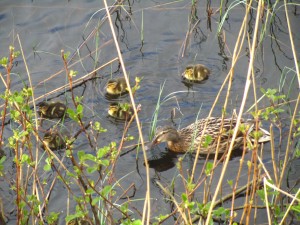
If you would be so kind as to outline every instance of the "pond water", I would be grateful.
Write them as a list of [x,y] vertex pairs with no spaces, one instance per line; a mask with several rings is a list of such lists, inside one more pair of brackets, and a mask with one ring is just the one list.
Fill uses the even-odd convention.
[[[231,66],[233,52],[245,11],[243,3],[231,9],[223,27],[223,39],[217,35],[219,20],[219,2],[210,4],[213,11],[209,27],[205,2],[199,0],[194,17],[198,21],[185,42],[186,35],[189,29],[189,18],[191,14],[191,1],[125,1],[125,7],[116,11],[112,16],[113,22],[130,82],[134,84],[134,77],[141,77],[140,89],[135,93],[135,102],[142,105],[139,115],[142,125],[144,140],[148,141],[150,126],[161,88],[163,87],[161,98],[171,98],[160,106],[158,125],[173,125],[183,128],[196,120],[198,113],[200,118],[207,116]],[[74,88],[75,95],[83,96],[84,114],[83,121],[98,121],[108,131],[100,135],[97,142],[100,148],[114,141],[119,145],[125,124],[107,116],[107,109],[111,100],[105,96],[105,85],[109,78],[124,76],[117,60],[95,72],[94,69],[116,58],[117,54],[108,22],[104,22],[100,29],[85,42],[84,41],[97,27],[106,14],[103,1],[84,0],[72,0],[68,1],[54,0],[32,1],[2,0],[0,4],[0,47],[1,57],[8,55],[8,47],[13,44],[19,51],[19,37],[26,61],[19,57],[13,69],[11,89],[15,91],[22,89],[24,84],[29,85],[28,76],[24,65],[28,66],[36,101],[53,100],[67,101],[69,107],[74,108],[68,87],[49,93],[63,85],[68,84],[61,55],[61,50],[75,54],[69,65],[74,64],[69,68],[78,72],[74,80],[92,72],[96,79],[86,79],[85,83]],[[284,6],[277,10],[273,25],[267,28],[266,35],[257,52],[254,68],[258,98],[262,95],[260,88],[278,88],[291,100],[296,99],[299,93],[299,86],[295,74],[295,67],[285,19]],[[158,186],[157,181],[168,187],[173,181],[176,196],[185,191],[176,164],[180,156],[169,153],[162,144],[148,153],[150,169],[152,217],[172,212],[174,205]],[[128,188],[132,203],[136,210],[136,218],[140,218],[137,212],[142,212],[146,189],[146,174],[142,152],[135,149],[123,155],[118,159],[115,170],[115,178],[120,181],[120,185],[116,187],[116,191],[122,193]],[[226,111],[230,115],[233,109],[239,110],[244,91],[249,60],[249,48],[246,40],[238,62],[234,70],[234,77],[229,99],[229,104]],[[210,78],[201,84],[186,85],[180,77],[187,64],[204,63],[211,71]],[[68,193],[64,186],[57,181],[52,192],[48,210],[61,212],[60,224],[64,224],[63,220],[66,215]],[[5,206],[5,213],[9,224],[16,224],[16,212],[12,201],[15,197],[15,192],[11,190],[7,181],[0,177],[0,194]],[[275,129],[275,147],[283,156],[291,113],[286,106],[282,119],[282,145],[279,145],[279,129]],[[290,7],[290,20],[294,38],[295,48],[299,54],[300,44],[300,33],[296,32],[300,19],[300,15],[296,7]],[[74,151],[83,150],[88,153],[94,153],[83,133],[74,143]],[[235,178],[239,165],[239,157],[233,157],[229,163],[229,169],[224,181]],[[16,166],[12,163],[13,154],[8,148],[4,148],[7,158],[5,165],[8,177],[12,177]],[[263,160],[267,169],[272,168],[270,144],[265,144]],[[223,91],[213,112],[213,116],[220,116],[227,91]],[[128,133],[136,138],[132,141],[126,142],[125,147],[138,142],[138,133],[136,123],[132,123]],[[186,156],[182,162],[182,170],[185,175],[192,167],[194,158]],[[299,159],[291,165],[291,181],[299,179]],[[79,128],[70,119],[66,119],[65,125],[71,133],[76,133]],[[265,210],[257,211],[258,224],[267,222]],[[6,125],[4,131],[4,144],[12,133],[12,125]],[[254,98],[251,90],[244,109],[253,106]],[[247,168],[246,163],[240,181],[241,186],[247,182]],[[197,171],[201,171],[206,159],[200,158],[197,163]],[[254,28],[256,11],[249,23],[249,33]],[[270,102],[266,98],[258,104],[262,108],[269,106]],[[202,190],[201,186],[195,193],[197,200],[201,202]],[[174,224],[176,217],[171,217],[163,224]],[[125,102],[130,100],[128,95],[123,95],[119,100]],[[229,185],[224,185],[223,193],[231,192]],[[245,162],[252,159],[250,153],[245,155]],[[51,180],[53,174],[42,175],[42,177]],[[0,88],[1,94],[6,89],[1,81]],[[173,121],[170,120],[173,108],[176,113]],[[236,205],[243,205],[243,199],[236,201]],[[45,121],[45,126],[53,125],[52,121]],[[220,165],[215,171],[217,175],[222,170]],[[218,179],[213,179],[212,187],[216,186]],[[291,102],[289,107],[293,111],[295,102]],[[5,70],[1,66],[0,72],[5,75]],[[122,198],[118,204],[128,201]],[[71,162],[65,161],[68,166],[72,167]],[[74,207],[70,206],[70,211],[74,213]],[[231,0],[225,6],[230,8]],[[76,55],[77,48],[84,42],[79,50]],[[270,122],[264,124],[267,130]],[[79,191],[74,186],[74,192]],[[130,150],[126,147],[123,152]]]

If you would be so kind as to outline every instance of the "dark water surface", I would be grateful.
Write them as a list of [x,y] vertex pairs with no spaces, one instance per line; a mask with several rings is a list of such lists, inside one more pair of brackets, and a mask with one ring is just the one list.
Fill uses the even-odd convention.
[[[144,130],[144,139],[148,140],[149,129],[161,86],[164,84],[162,98],[170,95],[174,97],[162,104],[159,114],[159,125],[171,124],[170,117],[172,108],[176,109],[175,125],[183,127],[195,121],[200,109],[199,117],[207,116],[231,65],[231,59],[241,23],[244,17],[244,6],[238,6],[230,11],[228,18],[224,24],[226,39],[223,52],[217,33],[219,17],[217,4],[212,6],[214,13],[211,19],[211,31],[207,25],[206,5],[200,0],[197,9],[197,16],[200,21],[191,33],[183,58],[182,49],[189,23],[188,19],[191,11],[191,1],[170,2],[166,1],[125,1],[127,13],[122,9],[112,16],[126,68],[133,85],[135,76],[142,77],[141,87],[136,94],[136,103],[141,104],[142,109],[139,115]],[[8,45],[13,45],[20,50],[17,35],[21,42],[36,98],[68,83],[60,55],[62,49],[72,54],[93,29],[98,26],[105,13],[103,1],[69,1],[53,0],[33,1],[1,0],[0,5],[0,57],[8,56]],[[292,100],[296,98],[299,92],[297,78],[294,82],[295,68],[285,18],[283,6],[277,13],[272,27],[267,28],[267,34],[257,53],[254,69],[255,73],[258,98],[262,95],[260,88],[278,88],[284,73],[285,81],[281,91]],[[100,121],[102,126],[108,130],[98,140],[99,147],[104,146],[113,141],[120,142],[124,125],[107,116],[107,111],[110,100],[105,97],[104,87],[110,77],[123,75],[117,61],[101,69],[95,73],[97,79],[90,80],[73,90],[77,96],[83,96],[84,112],[84,121]],[[152,207],[151,217],[172,212],[173,207],[168,196],[163,193],[156,183],[158,181],[167,187],[174,180],[174,189],[178,195],[185,191],[176,166],[178,156],[171,154],[164,149],[164,144],[149,153]],[[80,50],[81,62],[77,54],[71,63],[78,62],[70,68],[79,72],[75,79],[83,76],[118,56],[117,55],[109,26],[106,21],[98,32]],[[142,213],[146,188],[146,174],[142,152],[132,151],[121,156],[116,165],[116,178],[124,189],[133,184],[137,190],[130,189],[134,206]],[[235,107],[238,111],[243,96],[249,60],[246,42],[240,58],[236,66],[229,104],[227,111],[229,115]],[[187,64],[202,63],[212,70],[210,78],[203,83],[186,86],[180,76]],[[59,224],[64,224],[63,220],[66,214],[68,191],[57,181],[49,201],[49,211],[62,212]],[[9,225],[16,223],[16,212],[12,201],[15,197],[15,192],[11,190],[7,182],[0,177],[0,195],[3,199]],[[12,90],[21,90],[24,83],[29,84],[24,61],[20,55],[12,73]],[[275,129],[277,157],[284,154],[290,114],[286,107],[282,122],[288,126],[283,126],[283,145],[278,147],[279,131]],[[300,35],[298,27],[300,20],[300,15],[290,12],[291,27],[295,29],[294,36],[295,47],[299,54],[300,44]],[[71,94],[63,89],[36,101],[55,99],[71,104]],[[235,178],[239,165],[239,156],[230,160],[229,169],[224,181]],[[88,144],[86,139],[82,134],[74,144],[76,150],[83,150],[89,153],[93,153]],[[8,157],[5,165],[8,176],[14,177],[13,153],[4,148]],[[263,160],[268,170],[272,168],[270,149],[270,144],[265,145]],[[297,180],[300,175],[299,170],[300,164],[298,159],[292,166],[290,180]],[[224,90],[213,114],[220,117],[226,92]],[[183,173],[192,168],[193,159],[186,156],[183,160]],[[135,136],[136,140],[124,145],[134,144],[139,140],[135,122],[129,129],[129,134]],[[78,128],[68,118],[65,123],[71,133],[75,133]],[[258,224],[267,222],[265,210],[257,211],[259,220]],[[247,181],[247,168],[246,163],[239,184],[244,185]],[[13,126],[7,125],[5,128],[4,143],[11,134]],[[245,108],[248,109],[254,102],[253,94],[249,94]],[[202,187],[195,194],[197,200],[201,203]],[[197,170],[200,172],[205,160],[199,158]],[[261,108],[269,106],[269,100],[263,100],[260,104]],[[42,178],[51,180],[54,174],[41,174]],[[171,217],[163,224],[174,224],[175,218]],[[224,185],[223,193],[231,192],[229,185]],[[249,24],[254,28],[255,18],[253,11],[253,17]],[[243,205],[244,199],[239,199],[235,205]],[[244,161],[251,160],[251,154],[247,153]],[[141,30],[143,26],[144,43],[141,42]],[[122,101],[130,101],[127,95],[121,97]],[[44,80],[60,71],[63,71],[49,80]],[[1,93],[6,89],[1,81],[0,88]],[[222,170],[220,165],[215,171],[217,175]],[[218,179],[213,179],[212,187],[216,186]],[[70,211],[74,212],[75,205],[71,204]],[[0,72],[5,75],[5,70],[1,66]],[[65,158],[66,164],[71,167],[71,163]],[[119,205],[128,200],[117,201]],[[121,193],[125,190],[115,187]],[[97,55],[93,51],[98,48]],[[74,192],[78,191],[74,184]],[[291,103],[292,110],[295,103]]]

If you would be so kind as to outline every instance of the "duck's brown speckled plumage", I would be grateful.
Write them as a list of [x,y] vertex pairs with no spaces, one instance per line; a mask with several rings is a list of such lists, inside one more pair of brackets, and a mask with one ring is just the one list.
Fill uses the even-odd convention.
[[[167,146],[169,150],[180,153],[190,151],[188,150],[194,151],[198,148],[204,127],[207,122],[207,124],[201,143],[202,147],[200,153],[203,154],[212,154],[216,153],[217,144],[219,135],[221,135],[221,139],[218,153],[222,153],[226,151],[231,141],[231,137],[234,129],[236,125],[236,118],[228,118],[223,120],[223,123],[221,118],[210,117],[210,118],[201,119],[190,125],[177,131],[174,127],[169,127],[169,126],[158,128],[155,136],[152,143],[153,145],[157,144],[161,142],[167,142]],[[242,147],[243,143],[244,135],[242,132],[238,132],[234,145],[234,149]],[[209,145],[205,147],[203,144],[207,136],[210,136],[212,140]],[[242,120],[241,123],[249,127],[253,124]],[[265,138],[263,142],[267,141],[269,140]]]

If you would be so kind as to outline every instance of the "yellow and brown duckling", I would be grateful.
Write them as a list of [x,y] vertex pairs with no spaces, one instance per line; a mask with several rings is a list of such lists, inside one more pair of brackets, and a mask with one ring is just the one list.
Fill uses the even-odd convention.
[[111,117],[122,120],[130,120],[133,114],[133,110],[131,104],[125,103],[113,103],[109,105],[108,113]]
[[46,101],[39,103],[39,110],[41,114],[42,117],[45,118],[53,119],[54,118],[62,118],[65,114],[67,108],[66,105],[60,102],[44,102]]
[[[209,117],[211,118],[201,119],[190,125],[177,131],[174,127],[167,126],[163,127],[157,129],[155,136],[152,142],[152,146],[158,144],[162,142],[167,142],[168,149],[174,152],[180,153],[184,153],[190,151],[196,151],[198,148],[203,130],[207,121],[207,125],[203,136],[201,145],[200,154],[206,155],[209,154],[215,154],[217,149],[218,138],[220,134],[221,136],[218,154],[219,153],[224,153],[228,149],[234,129],[236,125],[236,118],[228,118],[223,120],[223,125],[221,126],[222,122],[222,118]],[[242,148],[244,141],[244,134],[240,131],[237,136],[234,143],[233,149],[237,149]],[[249,130],[246,133],[247,139],[250,140],[250,132],[253,128],[253,122],[246,121],[242,121],[240,127],[243,126]],[[267,131],[260,128],[260,130],[262,135],[257,142],[261,143],[270,141],[270,135]],[[211,141],[207,143],[204,142],[207,136],[211,136]]]
[[46,146],[53,151],[62,149],[66,147],[66,135],[64,138],[63,134],[56,129],[54,129],[46,132],[43,138],[43,143],[42,148],[45,149],[46,147]]
[[109,95],[121,95],[126,93],[127,91],[128,93],[127,84],[125,78],[121,77],[121,78],[112,79],[107,82],[106,86],[106,90]]
[[191,65],[187,66],[185,70],[182,75],[184,78],[190,81],[195,82],[200,82],[204,80],[208,79],[209,76],[211,72],[210,71],[207,67],[201,64],[197,64],[195,65]]

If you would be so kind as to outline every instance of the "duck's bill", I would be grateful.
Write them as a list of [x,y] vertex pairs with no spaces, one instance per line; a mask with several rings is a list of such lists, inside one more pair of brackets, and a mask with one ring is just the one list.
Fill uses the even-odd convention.
[[146,150],[149,150],[153,149],[154,146],[160,143],[157,139],[156,137],[148,146],[148,149]]

